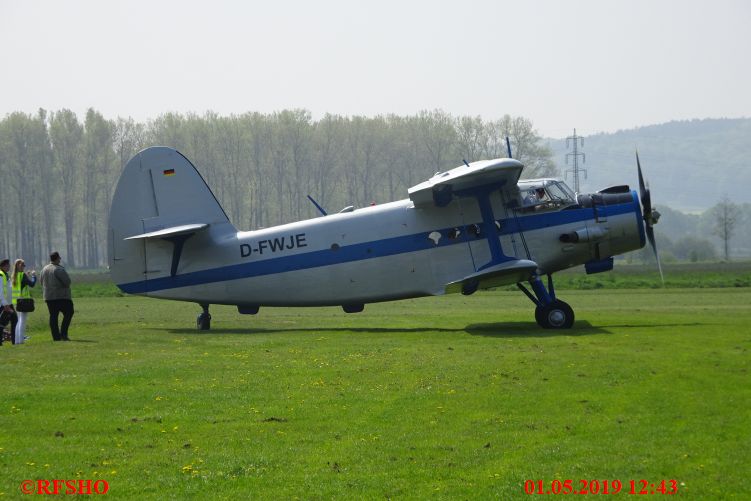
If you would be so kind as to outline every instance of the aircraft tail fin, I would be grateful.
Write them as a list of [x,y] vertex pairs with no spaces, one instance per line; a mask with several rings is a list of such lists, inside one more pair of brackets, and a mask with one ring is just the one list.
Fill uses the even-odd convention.
[[224,211],[200,174],[188,159],[176,150],[165,147],[150,147],[136,154],[126,165],[120,177],[114,194],[110,211],[108,232],[109,262],[111,275],[116,284],[132,283],[161,275],[176,275],[184,244],[195,234],[201,234],[201,241],[212,240],[218,235],[236,232]]

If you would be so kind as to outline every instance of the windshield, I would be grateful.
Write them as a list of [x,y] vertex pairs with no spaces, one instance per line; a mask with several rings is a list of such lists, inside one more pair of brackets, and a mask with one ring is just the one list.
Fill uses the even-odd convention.
[[519,195],[519,204],[520,210],[524,212],[546,210],[558,210],[562,208],[576,204],[576,196],[572,190],[560,179],[551,179],[541,179],[523,180],[518,182]]
[[561,181],[554,181],[547,183],[546,188],[549,195],[552,200],[564,201],[574,203],[575,201],[575,195],[571,189],[567,185]]

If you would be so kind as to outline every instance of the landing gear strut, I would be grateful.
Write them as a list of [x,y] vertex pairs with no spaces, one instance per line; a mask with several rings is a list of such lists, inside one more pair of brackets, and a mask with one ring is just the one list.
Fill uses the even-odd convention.
[[202,304],[200,305],[203,309],[203,312],[198,315],[196,323],[198,330],[210,330],[210,326],[211,316],[209,313],[209,304]]
[[553,285],[552,276],[548,274],[548,289],[546,289],[539,276],[535,275],[529,280],[534,292],[534,296],[521,282],[516,284],[527,296],[531,300],[535,303],[535,318],[537,322],[541,327],[549,329],[568,329],[572,327],[574,322],[575,316],[572,308],[566,303],[560,300],[556,299]]

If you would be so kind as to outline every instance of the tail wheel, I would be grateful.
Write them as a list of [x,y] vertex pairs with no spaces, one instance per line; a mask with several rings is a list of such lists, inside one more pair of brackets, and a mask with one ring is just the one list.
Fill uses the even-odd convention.
[[200,304],[204,311],[198,315],[197,319],[196,324],[198,330],[210,330],[211,320],[211,316],[209,312],[209,304]]
[[574,313],[572,308],[566,303],[560,300],[556,300],[548,304],[537,307],[535,311],[535,317],[539,325],[544,328],[551,329],[568,329],[572,327],[574,322]]
[[198,330],[210,330],[211,320],[211,315],[207,313],[202,313],[198,315],[196,325]]

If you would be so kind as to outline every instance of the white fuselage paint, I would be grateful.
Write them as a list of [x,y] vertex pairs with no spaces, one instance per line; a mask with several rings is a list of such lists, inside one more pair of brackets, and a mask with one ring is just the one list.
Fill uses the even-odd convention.
[[[146,272],[143,290],[124,290],[153,297],[218,304],[235,304],[265,306],[303,306],[365,303],[444,294],[446,285],[474,273],[492,259],[484,226],[479,237],[469,233],[469,225],[483,223],[476,198],[456,198],[446,207],[415,208],[409,199],[254,231],[236,232],[230,224],[218,225],[187,239],[175,278],[169,275],[173,245],[159,240],[144,241]],[[592,209],[516,214],[503,208],[500,191],[491,195],[494,218],[501,221],[500,243],[505,257],[534,260],[539,265],[538,274],[550,273],[598,259],[598,245],[607,247],[607,256],[643,247],[638,202],[599,223],[592,216]],[[559,238],[562,233],[580,231],[588,228],[600,236],[594,242],[562,243]],[[530,228],[522,232],[504,232],[504,228],[517,223]],[[462,233],[452,241],[447,235],[453,227]],[[437,245],[428,236],[440,231],[441,237]],[[207,263],[218,263],[216,268],[206,267]]]

